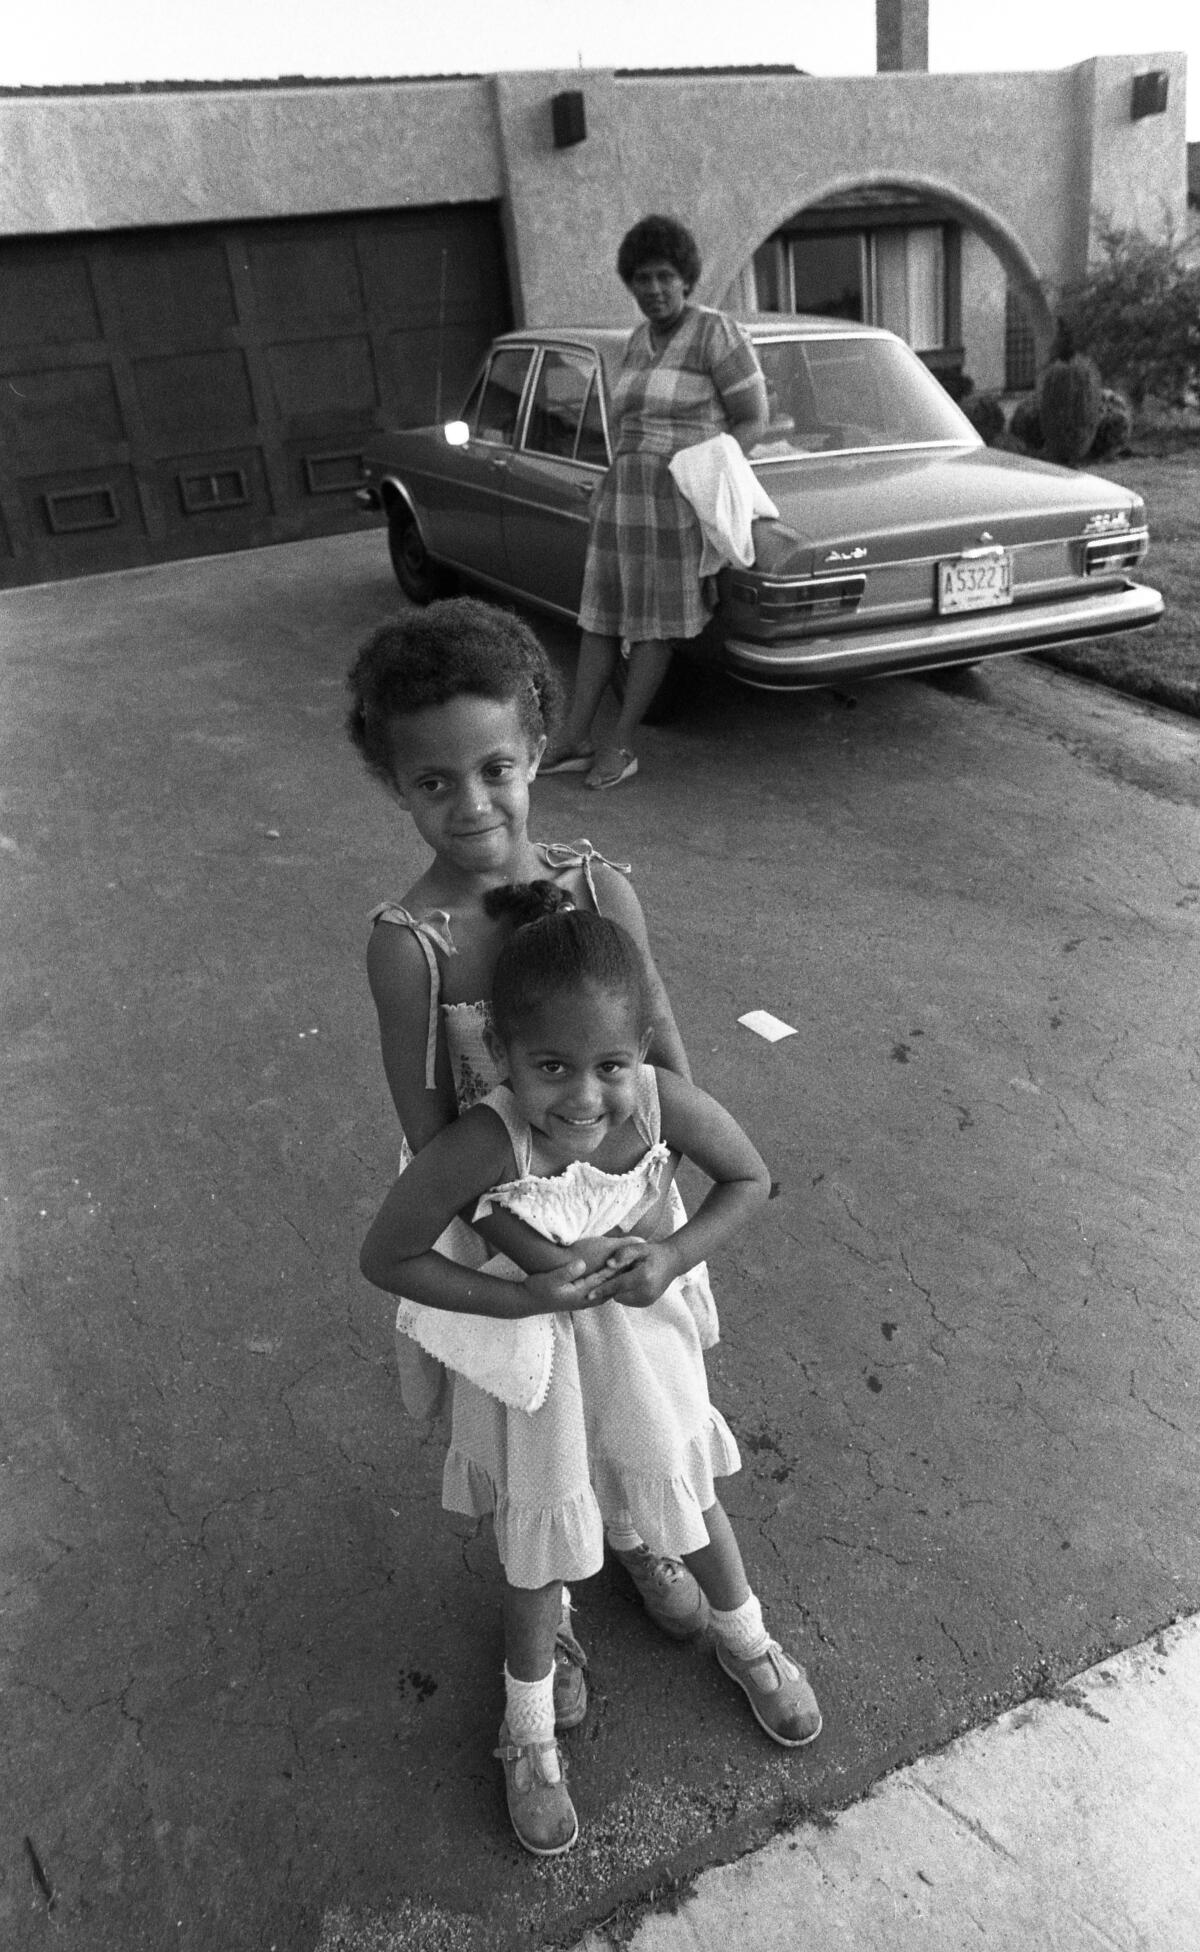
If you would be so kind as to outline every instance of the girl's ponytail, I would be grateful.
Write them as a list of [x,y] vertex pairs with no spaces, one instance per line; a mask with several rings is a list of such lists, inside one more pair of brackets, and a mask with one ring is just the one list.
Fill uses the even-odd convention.
[[571,897],[552,880],[538,879],[527,883],[504,884],[485,892],[483,898],[484,911],[491,919],[510,915],[516,928],[526,927],[546,917],[576,907]]
[[511,914],[517,923],[497,957],[492,986],[492,1017],[497,1034],[503,1040],[549,999],[566,992],[595,988],[626,999],[640,1030],[651,1027],[652,1012],[646,990],[644,967],[640,951],[626,931],[612,920],[578,908],[552,881],[500,887],[484,896],[485,909],[492,915]]

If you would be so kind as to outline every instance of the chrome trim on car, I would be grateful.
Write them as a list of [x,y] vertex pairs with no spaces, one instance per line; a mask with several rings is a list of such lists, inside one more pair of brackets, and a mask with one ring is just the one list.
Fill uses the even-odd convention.
[[798,448],[785,455],[759,455],[752,451],[747,457],[755,469],[798,464],[827,463],[862,454],[881,455],[900,453],[918,454],[952,449],[973,452],[984,442],[971,443],[964,439],[948,439],[938,441],[875,443],[858,446],[808,450]]
[[1148,529],[1124,531],[1086,539],[1083,544],[1081,568],[1084,576],[1090,577],[1102,571],[1125,570],[1136,566],[1147,553],[1149,542]]
[[1163,596],[1147,587],[1131,583],[1124,588],[1067,601],[969,613],[950,623],[944,618],[919,625],[769,646],[727,636],[724,643],[726,668],[735,680],[757,689],[792,690],[852,677],[866,665],[872,674],[894,674],[1037,649],[1151,624],[1163,612]]

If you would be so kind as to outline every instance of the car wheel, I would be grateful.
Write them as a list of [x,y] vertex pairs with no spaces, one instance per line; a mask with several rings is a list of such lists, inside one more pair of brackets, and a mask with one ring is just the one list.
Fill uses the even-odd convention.
[[[681,715],[690,699],[695,684],[695,670],[689,668],[689,658],[675,650],[659,688],[644,718],[644,723],[653,726],[671,723]],[[610,681],[619,704],[623,703],[628,669],[628,659],[623,652],[618,660]]]
[[416,604],[423,605],[452,592],[454,585],[453,576],[430,558],[416,522],[410,512],[401,506],[396,506],[389,512],[388,527],[389,552],[397,580],[404,593]]

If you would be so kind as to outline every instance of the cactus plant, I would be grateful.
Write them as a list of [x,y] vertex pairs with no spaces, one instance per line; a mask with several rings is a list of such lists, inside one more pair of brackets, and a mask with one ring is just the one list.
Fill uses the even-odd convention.
[[1065,320],[1059,319],[1051,360],[1043,375],[1039,391],[1039,413],[1047,458],[1065,466],[1077,466],[1090,451],[1100,423],[1102,386],[1099,369],[1087,355],[1077,351],[1072,330]]

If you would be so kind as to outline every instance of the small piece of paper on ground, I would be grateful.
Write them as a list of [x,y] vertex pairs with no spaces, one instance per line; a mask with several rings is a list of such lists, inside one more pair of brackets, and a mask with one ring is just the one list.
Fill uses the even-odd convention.
[[793,1034],[797,1034],[796,1029],[764,1010],[753,1010],[739,1017],[737,1021],[768,1041],[775,1042]]

